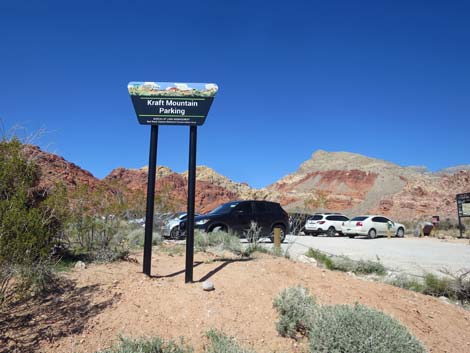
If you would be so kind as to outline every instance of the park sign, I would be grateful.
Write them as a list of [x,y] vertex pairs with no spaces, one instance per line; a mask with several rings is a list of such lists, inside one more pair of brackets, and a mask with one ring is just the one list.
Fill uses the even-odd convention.
[[196,126],[203,125],[215,96],[218,90],[218,86],[213,83],[179,83],[157,82],[129,82],[128,89],[139,123],[145,125],[187,125]]
[[461,194],[458,194],[456,197],[459,217],[470,217],[470,193],[465,193]]

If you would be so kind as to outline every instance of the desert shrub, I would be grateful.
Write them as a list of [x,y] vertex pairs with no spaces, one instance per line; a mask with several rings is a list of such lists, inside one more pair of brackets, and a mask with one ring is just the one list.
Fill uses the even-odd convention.
[[182,342],[178,343],[172,340],[166,341],[158,337],[156,337],[149,339],[138,339],[134,340],[121,337],[119,342],[112,347],[108,349],[96,353],[192,353],[193,349]]
[[276,328],[280,335],[295,338],[299,332],[299,334],[304,336],[308,334],[309,329],[312,325],[316,314],[317,308],[314,297],[309,295],[308,289],[299,286],[285,289],[274,299],[273,304],[279,315],[279,320],[276,324]]
[[229,251],[233,253],[238,255],[242,254],[242,249],[239,238],[233,234],[221,231],[216,231],[208,233],[196,230],[194,234],[194,243],[196,251],[207,251],[209,248],[218,251]]
[[327,268],[329,269],[333,269],[333,261],[330,256],[316,249],[310,248],[307,253],[306,255],[309,257],[313,258],[323,265]]
[[[115,243],[119,244],[129,249],[141,248],[144,246],[145,230],[143,227],[133,228],[135,227],[128,227],[120,231],[116,236]],[[153,232],[152,239],[152,245],[157,246],[163,244],[163,238],[159,232]]]
[[455,273],[446,270],[442,271],[451,278],[451,285],[453,298],[460,301],[462,304],[466,304],[470,303],[470,269],[461,269]]
[[24,292],[29,291],[36,293],[47,287],[45,282],[53,279],[52,272],[46,268],[49,264],[48,260],[54,247],[60,240],[64,220],[66,216],[66,209],[65,188],[59,184],[47,188],[40,186],[40,170],[35,162],[24,155],[23,146],[19,140],[15,138],[7,139],[3,137],[0,141],[0,268],[5,268],[5,271],[0,271],[0,280],[1,288],[0,299],[6,297],[10,280],[15,277],[16,289]]
[[443,277],[440,277],[436,275],[431,273],[427,273],[424,277],[424,289],[423,293],[434,296],[438,296],[453,297],[452,279]]
[[386,274],[386,270],[385,266],[378,261],[364,260],[359,260],[357,261],[345,256],[331,256],[324,253],[318,250],[314,249],[309,249],[306,255],[315,259],[322,264],[327,268],[331,270],[335,270],[345,272],[352,272],[356,274],[373,274],[382,275]]
[[423,292],[425,287],[424,282],[414,277],[405,274],[401,274],[391,279],[386,281],[386,283],[396,286],[400,288],[422,293]]
[[211,330],[207,332],[207,337],[209,341],[208,345],[205,348],[205,353],[255,353],[253,350],[240,346],[235,339],[215,330]]
[[309,339],[310,353],[331,353],[350,352],[373,353],[416,353],[427,352],[422,344],[408,332],[406,328],[397,321],[384,313],[359,305],[352,306],[344,305],[337,305],[333,306],[324,306],[317,310],[314,322],[311,327]]

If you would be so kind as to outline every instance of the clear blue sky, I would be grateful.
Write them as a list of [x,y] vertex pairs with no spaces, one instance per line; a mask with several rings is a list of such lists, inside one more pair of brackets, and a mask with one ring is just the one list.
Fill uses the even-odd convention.
[[[199,128],[197,163],[207,165],[237,181],[244,181],[256,187],[266,186],[293,171],[317,149],[355,152],[405,165],[426,165],[432,170],[470,162],[470,2],[466,1],[231,1],[33,1],[0,1],[0,118],[7,129],[19,123],[32,132],[42,127],[50,131],[38,141],[39,145],[63,156],[101,178],[118,166],[133,168],[148,165],[149,127],[138,125],[127,90],[128,81],[213,82],[219,84],[219,91],[205,125]],[[180,172],[187,169],[189,127],[160,127],[158,162]]]

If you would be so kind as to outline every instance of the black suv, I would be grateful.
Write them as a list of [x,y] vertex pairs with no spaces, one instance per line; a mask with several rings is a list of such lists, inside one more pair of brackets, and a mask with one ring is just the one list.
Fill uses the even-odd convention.
[[[281,241],[284,241],[286,235],[289,230],[289,218],[287,212],[283,210],[279,203],[264,201],[258,201],[251,200],[247,201],[236,201],[223,204],[219,206],[207,214],[195,217],[195,228],[206,232],[219,231],[233,232],[241,237],[245,237],[254,221],[260,229],[260,237],[268,237],[274,240],[273,232],[274,228],[281,228]],[[186,222],[180,222],[180,228],[181,232],[185,232],[186,226]]]

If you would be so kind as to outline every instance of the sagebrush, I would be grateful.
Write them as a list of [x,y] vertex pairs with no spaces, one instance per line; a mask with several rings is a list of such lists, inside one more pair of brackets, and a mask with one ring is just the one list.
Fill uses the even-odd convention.
[[279,319],[276,325],[277,330],[281,336],[285,336],[295,338],[299,334],[304,336],[308,334],[309,330],[313,323],[316,314],[317,306],[314,298],[309,293],[308,289],[299,286],[285,289],[274,299],[273,304],[279,315]]
[[195,351],[183,342],[176,342],[172,340],[166,341],[158,337],[154,337],[149,339],[130,339],[121,337],[118,343],[108,349],[97,352],[98,353],[191,353]]
[[255,353],[253,350],[242,346],[237,342],[235,338],[226,335],[219,331],[215,330],[209,330],[206,335],[209,341],[204,351],[206,353]]
[[416,338],[412,336],[404,326],[389,316],[376,310],[358,304],[354,306],[345,305],[323,306],[317,312],[313,324],[310,329],[309,344],[311,353],[357,352],[366,353],[423,353],[427,351]]

